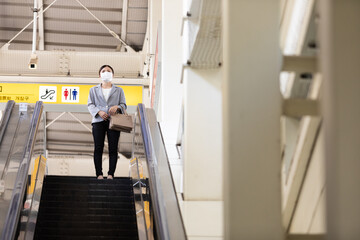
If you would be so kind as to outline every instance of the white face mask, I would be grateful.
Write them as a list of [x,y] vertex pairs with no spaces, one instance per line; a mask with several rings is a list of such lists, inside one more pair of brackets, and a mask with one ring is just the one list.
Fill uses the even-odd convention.
[[111,82],[113,77],[113,76],[111,72],[101,72],[100,77],[101,75],[101,79],[105,82]]

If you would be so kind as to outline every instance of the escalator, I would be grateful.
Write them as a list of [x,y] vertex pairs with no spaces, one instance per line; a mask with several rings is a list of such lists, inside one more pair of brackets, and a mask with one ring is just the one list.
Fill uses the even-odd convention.
[[[116,178],[112,180],[98,180],[94,177],[64,176],[54,176],[46,175],[46,160],[43,156],[46,152],[45,126],[42,122],[42,102],[37,102],[36,106],[29,106],[29,112],[18,114],[18,106],[13,102],[8,103],[1,122],[0,133],[0,168],[2,175],[0,182],[5,189],[0,189],[0,240],[17,239],[141,239],[187,239],[179,207],[161,132],[153,110],[145,108],[144,104],[139,104],[135,116],[133,135],[132,157],[129,177]],[[23,144],[18,143],[21,148],[17,149],[17,155],[9,149],[8,142],[10,138],[17,139],[23,139]],[[19,129],[29,129],[27,133],[19,136]],[[12,121],[18,124],[10,124]]]

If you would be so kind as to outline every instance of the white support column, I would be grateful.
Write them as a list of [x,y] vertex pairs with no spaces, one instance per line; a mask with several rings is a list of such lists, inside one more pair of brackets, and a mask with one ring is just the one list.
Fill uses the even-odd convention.
[[128,7],[128,0],[123,0],[122,16],[122,20],[121,35],[121,39],[126,42],[127,28],[127,23]]
[[[40,14],[39,18],[38,22],[39,26],[39,37],[38,50],[45,50],[44,30],[44,29],[44,13]],[[44,10],[43,4],[43,0],[37,0],[38,2],[39,9],[41,9],[40,13]]]
[[184,199],[192,201],[223,201],[222,180],[222,166],[223,164],[222,157],[222,94],[221,89],[222,69],[196,69],[186,68],[184,76],[184,85],[185,89],[184,100],[184,166]]
[[327,186],[327,219],[328,239],[360,239],[360,233],[360,119],[360,109],[358,105],[360,101],[360,70],[359,66],[360,60],[360,1],[350,0],[321,0],[320,5],[320,44],[321,48],[320,62],[324,80],[324,89],[323,110],[325,133],[325,150]]
[[281,103],[279,80],[280,68],[279,28],[280,10],[280,0],[224,0],[223,10],[224,28],[224,79],[223,83],[224,147],[224,173],[225,239],[249,240],[254,239],[269,239],[280,240],[285,238],[281,215],[281,194],[280,171],[281,167],[280,148],[280,125]]
[[156,50],[156,46],[158,27],[159,24],[162,20],[162,11],[163,7],[162,4],[162,0],[150,0],[149,3],[149,19],[150,25],[149,29],[150,33],[149,32],[150,42],[150,49],[149,53],[154,55]]

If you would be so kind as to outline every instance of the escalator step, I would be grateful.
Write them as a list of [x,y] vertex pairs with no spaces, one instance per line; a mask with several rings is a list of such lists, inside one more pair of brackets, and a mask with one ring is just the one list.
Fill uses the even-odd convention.
[[125,208],[130,205],[133,205],[134,203],[130,201],[120,202],[79,202],[65,201],[61,202],[57,201],[43,201],[42,199],[40,210],[43,207],[72,208],[92,208],[113,209],[118,209]]
[[46,182],[50,183],[55,182],[60,182],[79,183],[110,183],[108,184],[117,183],[126,183],[131,184],[132,182],[131,178],[123,177],[120,178],[116,177],[115,179],[111,180],[106,179],[100,180],[99,180],[94,177],[80,177],[76,176],[71,177],[67,176],[66,177],[62,176],[46,176]]
[[94,202],[131,202],[134,198],[133,194],[129,193],[120,194],[116,193],[115,192],[113,196],[111,196],[111,192],[109,193],[101,192],[97,194],[91,194],[84,192],[77,192],[73,191],[75,192],[66,192],[63,194],[56,195],[45,192],[44,197],[40,200],[49,201],[58,201],[65,202],[69,201]]
[[45,220],[45,221],[49,220],[60,221],[111,221],[115,222],[132,221],[135,219],[133,215],[118,215],[120,216],[112,215],[107,215],[101,214],[103,215],[87,214],[86,215],[80,214],[64,214],[60,215],[50,214],[40,215],[39,213],[39,217],[41,217],[40,221]]
[[62,220],[60,219],[65,219],[69,220],[74,219],[75,222],[78,218],[80,220],[84,220],[97,221],[93,219],[98,219],[102,220],[107,221],[107,219],[110,219],[114,221],[118,221],[116,220],[126,216],[132,216],[134,212],[134,209],[120,209],[122,210],[117,210],[118,213],[121,213],[121,215],[116,215],[112,213],[108,214],[102,213],[98,213],[96,212],[95,214],[91,213],[87,213],[85,214],[80,211],[75,211],[71,213],[62,213],[64,212],[56,213],[50,213],[43,211],[39,211],[39,216],[43,219],[50,219],[52,218]]
[[131,231],[120,229],[105,229],[97,228],[93,229],[89,228],[71,229],[67,228],[54,228],[42,227],[34,234],[37,235],[46,235],[67,236],[69,235],[82,237],[85,236],[116,236],[133,237],[133,239],[137,239],[138,235],[137,231]]
[[121,229],[130,231],[135,230],[136,230],[137,226],[136,227],[136,222],[133,222],[127,221],[119,223],[120,222],[107,222],[91,221],[87,222],[81,221],[61,221],[49,220],[45,222],[41,221],[37,223],[39,227],[50,228],[59,228],[78,229],[82,229],[89,228],[93,229],[97,228],[106,229]]
[[42,190],[48,194],[59,195],[69,194],[67,193],[74,194],[72,193],[81,194],[86,194],[97,195],[102,193],[106,194],[110,193],[110,196],[114,196],[114,193],[116,193],[116,195],[121,195],[127,193],[133,193],[132,188],[128,187],[130,188],[124,189],[86,189],[66,188],[54,188],[48,189],[50,188],[45,188]]
[[49,190],[60,189],[67,189],[86,190],[127,190],[132,189],[132,184],[110,184],[102,183],[96,184],[92,183],[86,184],[87,183],[82,184],[78,184],[68,183],[67,182],[63,183],[57,183],[53,182],[55,183],[48,183],[44,184],[43,189]]
[[121,208],[73,208],[69,208],[61,207],[63,208],[54,207],[50,207],[42,206],[39,212],[39,214],[88,214],[92,215],[99,214],[109,215],[110,214],[115,215],[119,215],[126,214],[130,211],[131,215],[134,210],[135,210],[133,205],[129,204],[125,205]]
[[135,240],[139,238],[133,236],[132,237],[124,236],[119,235],[119,236],[76,236],[69,235],[67,236],[58,236],[50,234],[42,234],[41,236],[37,235],[35,235],[34,239],[39,240],[82,240]]

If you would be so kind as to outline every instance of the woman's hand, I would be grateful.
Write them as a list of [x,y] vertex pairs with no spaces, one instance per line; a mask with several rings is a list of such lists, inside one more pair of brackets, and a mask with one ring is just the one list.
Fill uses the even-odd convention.
[[109,110],[110,115],[112,115],[116,114],[117,110],[118,110],[118,106],[114,105],[116,106],[112,106]]
[[102,111],[99,111],[98,113],[103,120],[108,120],[109,116],[106,112]]

